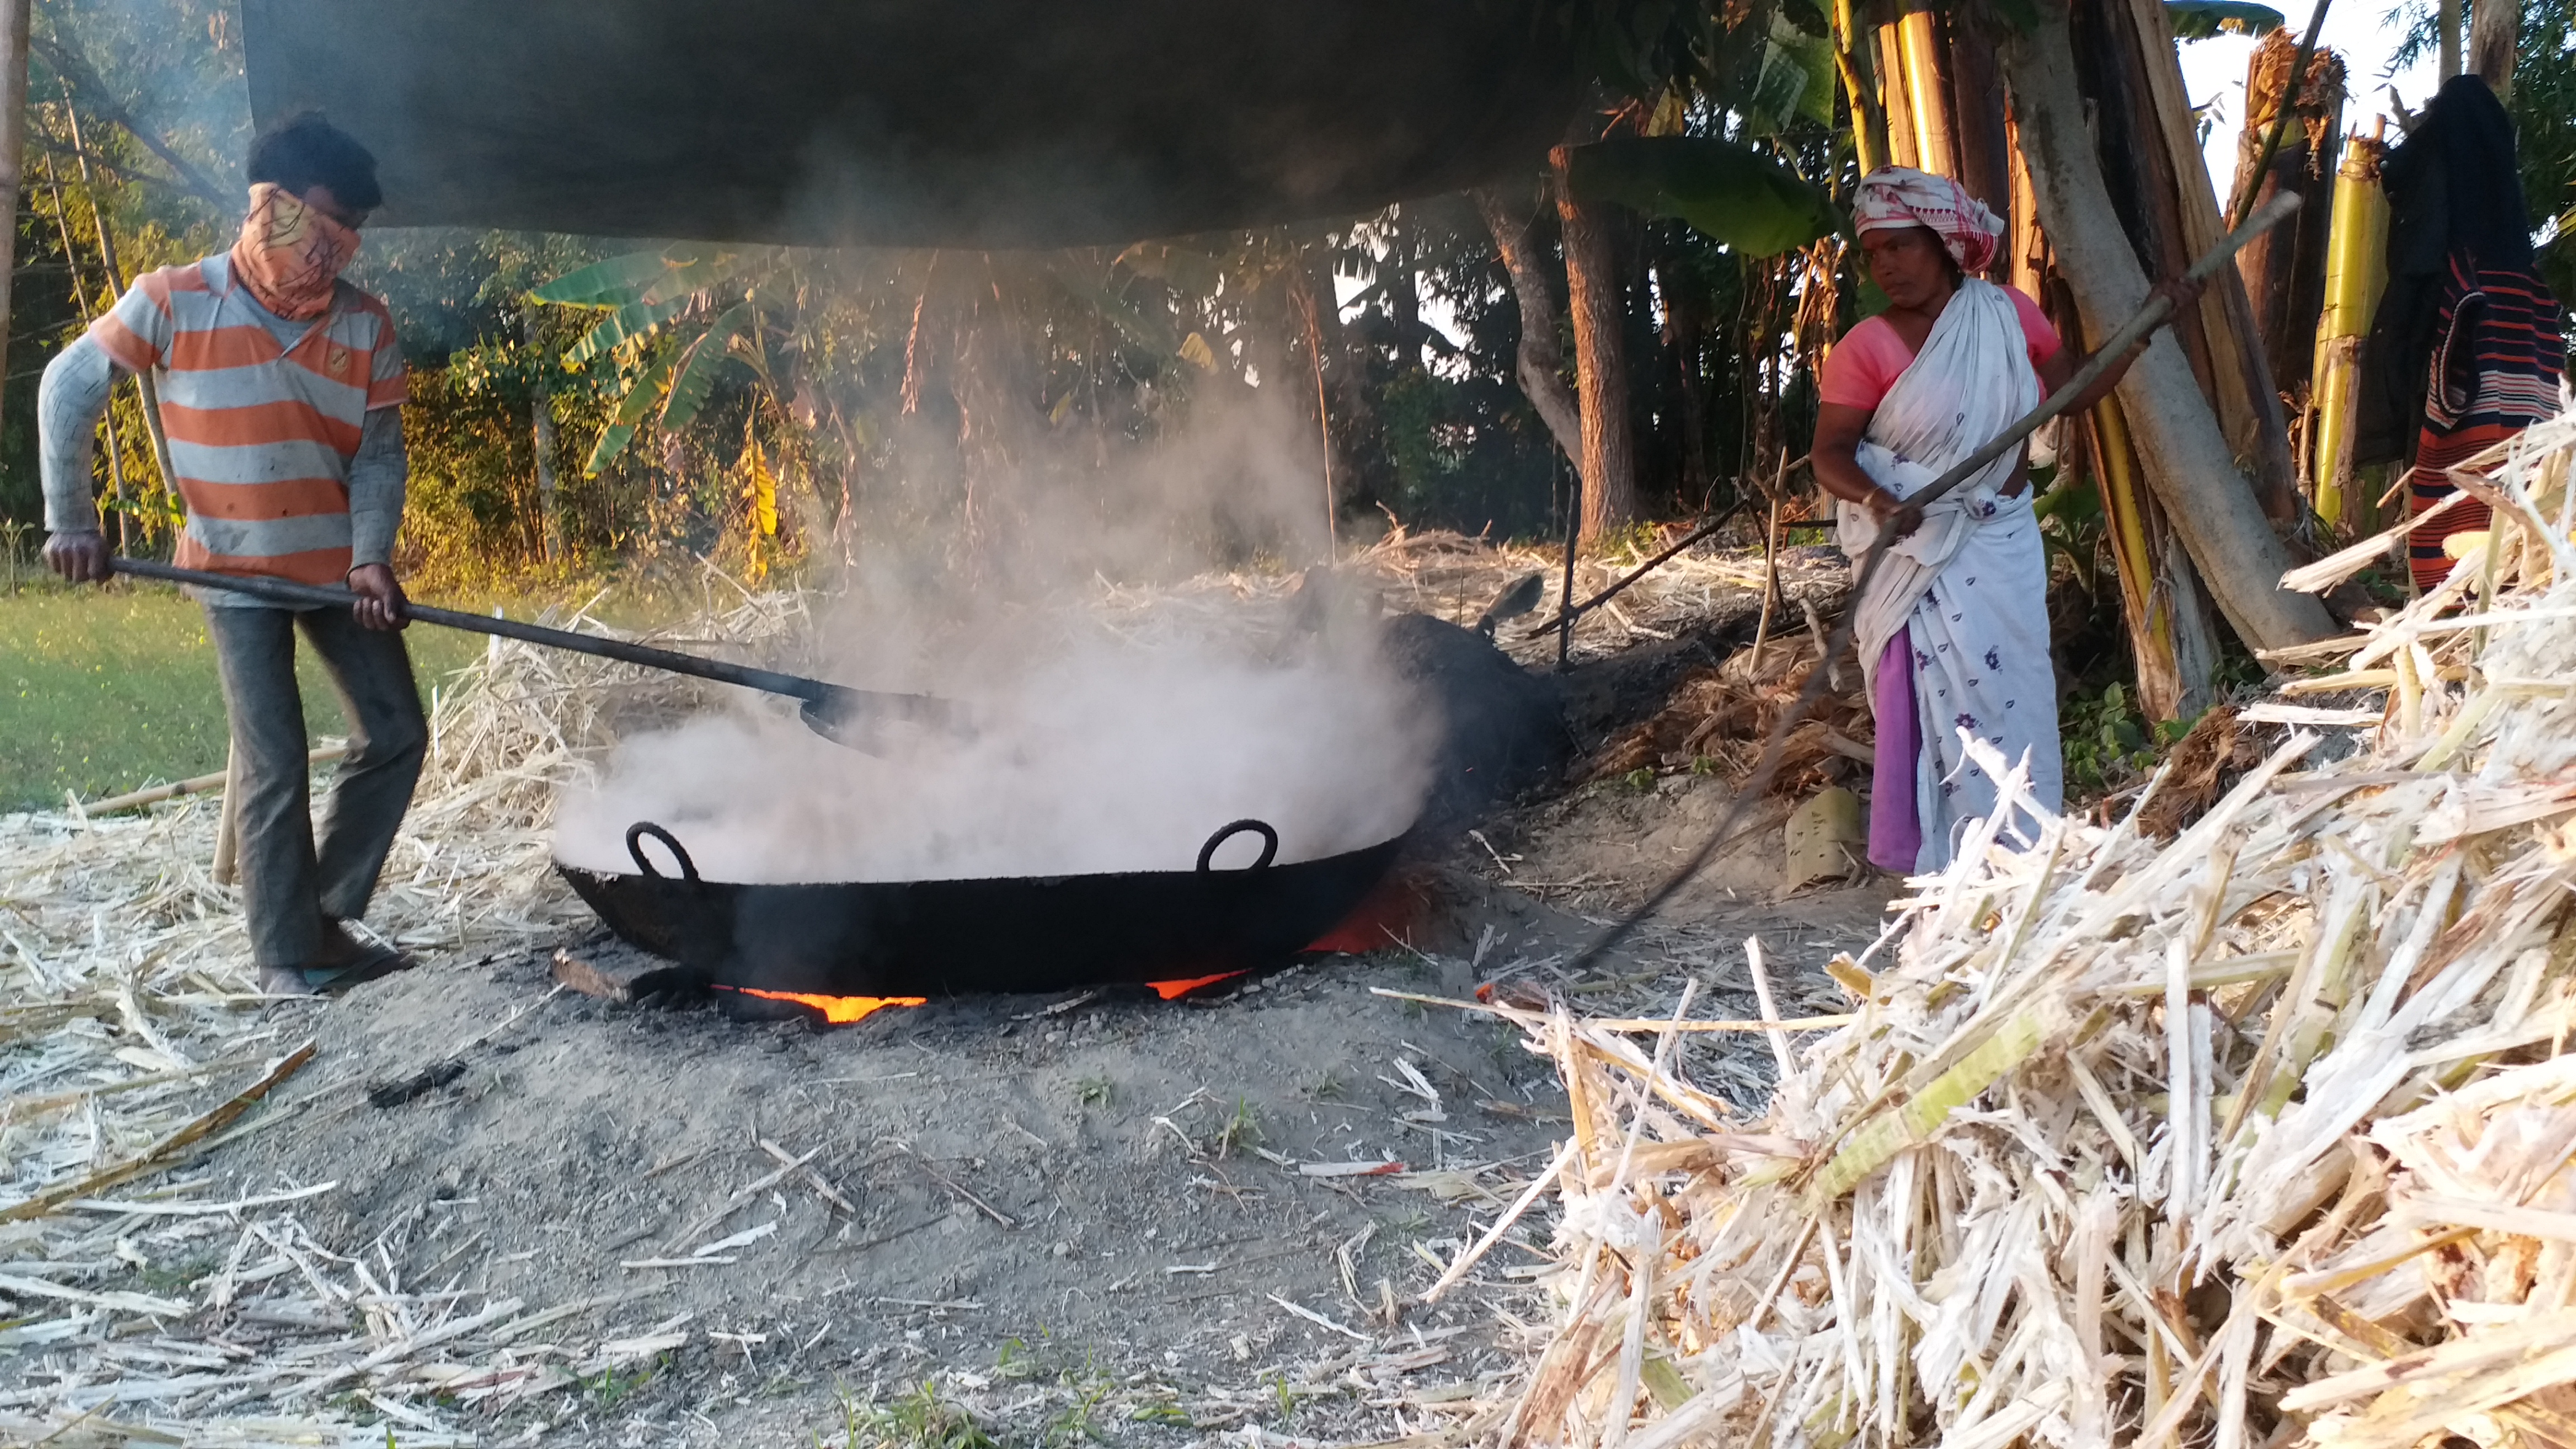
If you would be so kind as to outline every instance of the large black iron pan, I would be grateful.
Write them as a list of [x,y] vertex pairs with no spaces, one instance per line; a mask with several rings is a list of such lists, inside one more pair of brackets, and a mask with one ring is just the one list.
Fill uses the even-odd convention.
[[[1193,870],[895,883],[747,884],[705,880],[673,833],[647,821],[634,824],[625,837],[637,873],[601,872],[558,862],[557,870],[620,938],[725,986],[832,996],[922,996],[987,992],[1046,992],[1087,985],[1188,979],[1279,964],[1341,922],[1386,875],[1402,838],[1324,859],[1278,865],[1278,833],[1262,821],[1228,823],[1205,843]],[[1261,854],[1249,868],[1224,869],[1213,864],[1219,846],[1241,833],[1261,837]],[[663,875],[644,847],[648,838],[668,850],[679,874]]]

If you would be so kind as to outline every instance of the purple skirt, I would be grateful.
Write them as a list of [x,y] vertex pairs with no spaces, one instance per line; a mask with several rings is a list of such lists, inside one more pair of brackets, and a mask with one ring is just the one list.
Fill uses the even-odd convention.
[[1873,779],[1867,854],[1872,865],[1894,873],[1912,874],[1923,842],[1916,793],[1921,746],[1909,630],[1900,630],[1887,644],[1877,665],[1871,695],[1875,732]]

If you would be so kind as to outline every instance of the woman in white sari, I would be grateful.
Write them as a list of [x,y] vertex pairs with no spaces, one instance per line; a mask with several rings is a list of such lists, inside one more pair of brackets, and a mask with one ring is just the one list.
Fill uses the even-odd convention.
[[[1953,180],[1894,166],[1863,178],[1855,202],[1855,221],[1869,273],[1891,305],[1852,328],[1827,356],[1811,458],[1819,483],[1838,500],[1838,533],[1858,572],[1882,521],[1894,515],[1902,532],[1857,609],[1856,635],[1877,729],[1869,856],[1883,870],[1926,873],[1950,864],[1961,824],[1993,812],[1997,786],[1967,754],[1971,735],[2028,771],[2031,796],[2052,812],[2060,802],[2062,765],[2046,605],[2047,567],[2021,449],[2007,454],[1927,508],[1906,501],[2065,384],[2090,358],[2071,355],[2030,297],[1975,277],[1991,263],[2003,225]],[[2136,354],[2133,349],[2074,403],[2083,409],[2109,393]],[[2186,304],[2197,288],[2168,282],[2157,289]]]

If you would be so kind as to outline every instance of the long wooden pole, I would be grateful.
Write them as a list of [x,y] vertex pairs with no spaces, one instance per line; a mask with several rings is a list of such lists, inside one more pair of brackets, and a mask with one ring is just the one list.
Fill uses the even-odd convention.
[[21,189],[23,156],[25,148],[31,13],[30,0],[0,0],[0,199],[6,200],[8,224],[0,229],[0,379],[6,376],[8,319],[11,315],[12,283],[15,268],[16,210]]
[[[102,258],[107,269],[112,290],[121,298],[127,283],[103,209],[97,205],[98,194],[71,90],[67,81],[64,86],[64,103],[67,122],[84,189],[90,196]],[[157,388],[151,371],[136,374],[142,414],[166,494],[176,497],[175,474],[159,408]]]
[[[53,160],[49,154],[45,162],[46,185],[76,304],[85,323],[92,318],[83,269],[74,244]],[[128,507],[115,421],[112,408],[103,415],[111,493],[116,505],[119,552],[132,552],[132,513]],[[112,275],[104,305],[112,309],[117,296]]]
[[[933,696],[864,690],[727,661],[704,658],[622,640],[406,602],[401,613],[404,620],[511,639],[795,698],[855,716],[872,713],[888,718],[935,724],[963,724],[961,706]],[[347,589],[303,584],[268,576],[215,574],[146,560],[118,558],[109,561],[113,572],[170,583],[225,590],[277,605],[347,607],[357,597]]]

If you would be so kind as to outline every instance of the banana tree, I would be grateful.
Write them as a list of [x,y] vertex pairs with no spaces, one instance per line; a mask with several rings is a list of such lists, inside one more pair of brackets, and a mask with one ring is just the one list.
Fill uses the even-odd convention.
[[618,368],[618,400],[584,468],[594,478],[626,451],[641,428],[675,433],[696,419],[727,368],[741,368],[774,394],[778,379],[769,344],[789,315],[796,289],[796,253],[780,247],[729,248],[685,244],[608,259],[556,279],[530,294],[540,302],[595,311],[603,315],[562,357],[565,368],[581,368],[607,357]]

